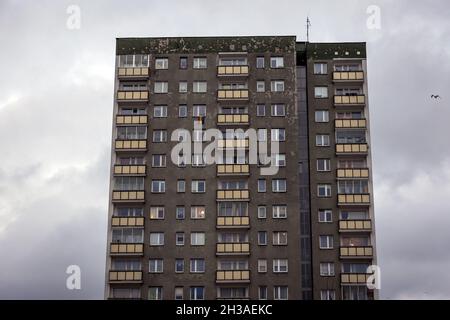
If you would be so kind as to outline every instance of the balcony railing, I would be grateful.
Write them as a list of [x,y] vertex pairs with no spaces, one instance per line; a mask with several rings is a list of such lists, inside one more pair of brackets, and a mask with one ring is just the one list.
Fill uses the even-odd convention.
[[337,169],[337,178],[369,178],[369,169],[367,168],[362,168],[358,169]]
[[357,81],[359,82],[364,81],[364,71],[336,71],[334,72],[333,73],[333,81],[338,82],[348,82]]
[[250,253],[250,244],[246,242],[241,242],[243,243],[217,243],[216,250],[216,254],[219,255],[249,255]]
[[241,65],[239,66],[218,66],[217,69],[217,75],[220,76],[248,76],[249,72],[249,67],[246,65]]
[[110,248],[110,254],[113,255],[143,255],[143,248],[144,244],[142,243],[111,243]]
[[341,258],[372,258],[373,256],[373,247],[371,246],[341,246],[340,249],[340,254]]
[[149,72],[149,68],[147,67],[119,67],[118,70],[118,78],[120,79],[131,78],[135,79],[140,78],[144,79],[149,77],[150,73]]
[[116,124],[118,125],[122,125],[122,124],[126,125],[133,124],[147,124],[148,122],[148,116],[146,115],[117,115],[116,118]]
[[234,200],[249,201],[249,190],[247,189],[237,189],[235,190],[217,190],[217,200],[219,201],[230,200]]
[[336,119],[335,122],[335,127],[338,128],[366,128],[367,126],[367,120],[365,119]]
[[220,125],[248,125],[249,123],[249,115],[247,114],[218,114],[217,119],[217,124]]
[[372,229],[372,224],[371,220],[340,220],[339,223],[339,230],[344,232],[351,231],[371,231]]
[[219,283],[225,283],[250,282],[250,270],[217,270],[216,273],[216,282]]
[[149,92],[147,91],[118,91],[117,94],[117,101],[121,102],[123,101],[127,102],[134,101],[148,101],[149,97]]
[[112,201],[115,202],[128,202],[126,201],[135,202],[144,202],[145,200],[145,192],[143,191],[113,191]]
[[366,143],[358,144],[360,143],[341,144],[337,143],[339,144],[336,144],[336,153],[351,154],[366,154],[368,151],[368,144]]
[[217,217],[217,228],[248,228],[250,227],[250,223],[249,218],[248,216],[229,216],[225,217]]
[[146,165],[115,165],[114,168],[114,175],[145,175],[146,173]]
[[112,223],[111,221],[112,227],[123,227],[128,226],[133,227],[140,226],[144,226],[144,217],[112,217]]
[[142,271],[110,271],[109,274],[109,281],[112,282],[119,282],[123,283],[130,282],[142,282]]
[[370,195],[368,194],[338,194],[338,205],[370,205]]
[[217,93],[217,96],[218,100],[248,100],[249,98],[249,90],[247,89],[219,89]]
[[227,148],[238,148],[242,149],[245,148],[249,148],[249,139],[220,139],[222,140],[218,140],[218,148],[226,149]]
[[368,278],[373,274],[361,273],[341,273],[341,284],[363,284],[367,283]]
[[338,95],[334,96],[334,104],[337,105],[364,105],[365,103],[365,95],[354,95],[350,96],[344,95]]
[[219,176],[234,175],[248,175],[250,174],[249,169],[249,165],[247,164],[218,164],[217,167],[217,175]]
[[121,140],[119,139],[115,141],[115,148],[117,151],[122,150],[126,151],[131,150],[138,150],[145,151],[147,148],[147,140]]

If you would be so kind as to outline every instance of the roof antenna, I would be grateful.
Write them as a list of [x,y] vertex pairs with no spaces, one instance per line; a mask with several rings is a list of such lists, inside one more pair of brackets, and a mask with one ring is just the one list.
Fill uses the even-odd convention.
[[310,20],[308,15],[307,17],[307,21],[306,25],[307,31],[307,42],[309,42],[309,33],[311,25]]

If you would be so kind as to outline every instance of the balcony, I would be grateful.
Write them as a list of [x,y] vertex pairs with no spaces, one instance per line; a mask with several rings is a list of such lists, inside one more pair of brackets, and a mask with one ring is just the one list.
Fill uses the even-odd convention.
[[244,201],[249,201],[249,190],[247,189],[241,189],[239,190],[217,190],[217,201],[233,201],[237,200]]
[[134,282],[138,283],[142,282],[142,271],[110,271],[109,274],[109,282],[116,283],[134,283]]
[[148,116],[146,115],[117,115],[116,118],[116,125],[121,125],[140,124],[148,124]]
[[216,227],[219,228],[249,228],[250,226],[249,217],[247,216],[228,216],[226,217],[217,217],[217,223]]
[[120,67],[119,66],[117,75],[119,79],[148,79],[150,74],[149,73],[149,68],[147,67]]
[[366,284],[368,279],[372,274],[362,273],[341,273],[341,283],[342,285],[359,284]]
[[372,229],[372,224],[371,220],[340,220],[339,223],[339,231],[342,232],[350,232],[355,231],[362,232],[366,231],[370,232]]
[[237,76],[244,76],[244,77],[248,76],[249,72],[249,66],[245,65],[241,65],[237,66],[218,66],[217,69],[217,74],[219,77],[230,76],[236,77]]
[[121,140],[119,139],[115,141],[115,147],[116,151],[146,151],[147,149],[147,140]]
[[147,91],[118,91],[117,94],[117,101],[120,102],[147,102],[149,99],[149,92]]
[[360,143],[352,143],[348,144],[336,144],[336,153],[339,154],[367,154],[368,152],[368,144],[366,143],[358,144]]
[[247,164],[218,164],[217,167],[217,175],[219,176],[240,175],[248,175],[250,174],[249,169],[249,165]]
[[217,270],[216,273],[216,283],[246,283],[250,282],[250,270]]
[[144,244],[142,243],[111,243],[110,248],[110,255],[143,255],[143,248]]
[[365,95],[353,95],[351,96],[334,96],[334,104],[337,106],[347,106],[360,105],[364,105],[365,103]]
[[220,125],[248,125],[249,123],[249,115],[247,114],[218,114],[217,119],[217,124]]
[[114,168],[114,175],[118,176],[123,175],[145,175],[146,173],[146,165],[115,165]]
[[218,100],[225,100],[223,101],[229,100],[233,101],[240,100],[249,100],[249,90],[247,89],[219,89],[217,93],[217,96]]
[[249,139],[220,139],[222,140],[218,140],[218,148],[225,149],[230,149],[228,148],[237,149],[245,149],[249,148]]
[[250,244],[246,242],[244,243],[217,243],[216,248],[216,254],[219,255],[249,255],[250,253]]
[[364,80],[364,71],[336,71],[334,72],[333,73],[333,81],[336,82],[363,82]]
[[373,247],[371,246],[365,246],[357,247],[353,246],[355,247],[340,247],[340,257],[343,258],[356,258],[371,259],[373,256]]
[[114,202],[144,202],[145,200],[145,193],[142,189],[142,191],[113,191],[112,200]]
[[337,169],[337,178],[344,179],[349,178],[347,179],[358,178],[369,178],[369,169],[367,168],[363,168],[359,169]]
[[370,195],[368,194],[339,194],[338,197],[338,205],[370,205]]
[[335,122],[335,127],[338,128],[363,128],[363,129],[367,128],[367,120],[365,119],[336,119]]
[[144,226],[144,217],[112,217],[112,221],[111,223],[112,227],[140,227]]

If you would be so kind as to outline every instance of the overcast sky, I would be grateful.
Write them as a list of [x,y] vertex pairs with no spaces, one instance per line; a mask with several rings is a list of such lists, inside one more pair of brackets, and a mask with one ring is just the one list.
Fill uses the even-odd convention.
[[[422,1],[403,0],[365,1],[360,0],[268,1],[100,1],[36,1],[0,0],[0,7],[0,282],[0,298],[53,299],[103,299],[104,280],[114,65],[115,38],[141,36],[296,35],[299,40],[305,40],[305,16],[310,15],[312,26],[310,40],[314,42],[339,41],[366,41],[368,45],[369,90],[378,254],[382,273],[382,297],[388,299],[450,299],[450,196],[450,13],[450,2],[446,0]],[[80,265],[82,273],[82,290],[66,290],[66,267],[72,264]],[[67,9],[72,3],[81,9],[81,29],[67,29]],[[369,16],[366,12],[368,5],[378,5],[381,11],[381,29],[368,29],[366,22]],[[431,100],[430,94],[440,94],[443,100]]]

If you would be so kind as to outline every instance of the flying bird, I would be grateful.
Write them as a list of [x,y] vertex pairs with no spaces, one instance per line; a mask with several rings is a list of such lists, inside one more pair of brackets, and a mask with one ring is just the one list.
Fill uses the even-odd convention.
[[433,99],[437,99],[435,100],[439,99],[443,99],[439,96],[441,95],[431,95],[432,100]]

